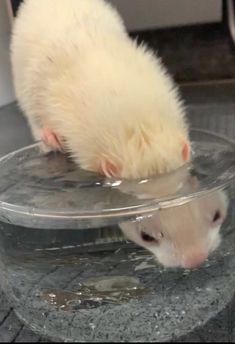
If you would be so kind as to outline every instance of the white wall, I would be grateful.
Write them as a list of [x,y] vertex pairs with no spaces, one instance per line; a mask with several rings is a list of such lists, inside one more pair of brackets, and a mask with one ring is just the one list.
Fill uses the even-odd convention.
[[12,81],[10,61],[9,52],[10,30],[10,22],[9,15],[7,9],[6,3],[4,0],[0,0],[0,107],[6,105],[16,99],[14,94]]
[[129,30],[132,30],[169,27],[183,25],[216,22],[222,20],[222,0],[107,0],[115,5],[122,15]]

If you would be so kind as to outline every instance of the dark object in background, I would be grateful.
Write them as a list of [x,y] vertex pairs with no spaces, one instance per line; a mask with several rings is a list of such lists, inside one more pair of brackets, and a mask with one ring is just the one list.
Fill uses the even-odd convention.
[[16,16],[17,12],[18,9],[20,5],[23,1],[24,0],[11,0],[10,2],[12,7],[13,15]]

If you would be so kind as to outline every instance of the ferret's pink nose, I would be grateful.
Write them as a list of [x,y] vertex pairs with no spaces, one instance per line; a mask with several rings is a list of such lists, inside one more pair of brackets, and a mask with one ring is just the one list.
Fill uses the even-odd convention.
[[182,265],[183,268],[190,269],[199,267],[203,262],[207,259],[208,255],[204,253],[197,253],[199,254],[194,254],[188,255],[183,258]]

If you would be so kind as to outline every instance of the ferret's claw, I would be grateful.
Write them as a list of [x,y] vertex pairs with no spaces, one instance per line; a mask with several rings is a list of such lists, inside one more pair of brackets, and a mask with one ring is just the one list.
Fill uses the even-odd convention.
[[63,148],[60,138],[54,132],[49,129],[43,129],[42,134],[42,140],[47,147],[48,147],[54,151],[58,151],[62,152],[64,151]]

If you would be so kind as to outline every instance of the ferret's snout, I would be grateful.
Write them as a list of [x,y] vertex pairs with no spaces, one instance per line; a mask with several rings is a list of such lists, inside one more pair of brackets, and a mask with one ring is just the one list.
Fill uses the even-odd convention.
[[196,252],[194,253],[189,255],[185,255],[182,260],[182,267],[187,269],[191,269],[196,268],[203,264],[206,259],[208,258],[208,254],[207,254],[203,252],[197,253]]

